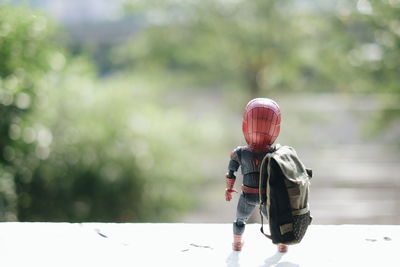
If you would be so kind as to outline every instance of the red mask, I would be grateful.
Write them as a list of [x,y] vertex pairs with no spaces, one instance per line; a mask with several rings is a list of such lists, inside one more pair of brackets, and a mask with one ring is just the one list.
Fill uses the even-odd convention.
[[250,150],[257,151],[268,151],[278,136],[280,131],[281,112],[279,107],[275,101],[267,98],[257,98],[252,100],[247,104],[243,119],[242,128],[243,133]]

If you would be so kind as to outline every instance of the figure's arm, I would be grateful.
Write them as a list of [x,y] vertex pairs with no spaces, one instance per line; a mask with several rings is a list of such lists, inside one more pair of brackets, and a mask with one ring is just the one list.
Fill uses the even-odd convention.
[[234,185],[236,180],[236,176],[234,174],[238,169],[240,165],[238,156],[239,150],[240,149],[235,149],[232,153],[228,168],[228,172],[226,175],[226,182],[225,197],[226,201],[230,201],[232,198],[232,194],[233,192],[237,193],[237,190],[234,189]]

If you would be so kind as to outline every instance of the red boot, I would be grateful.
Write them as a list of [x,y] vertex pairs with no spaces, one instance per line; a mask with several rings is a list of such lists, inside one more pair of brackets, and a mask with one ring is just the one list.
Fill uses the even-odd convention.
[[241,251],[243,244],[243,242],[241,242],[241,235],[234,235],[234,242],[232,244],[232,249],[235,251]]
[[288,251],[288,245],[282,244],[278,244],[278,251],[282,253],[284,253]]

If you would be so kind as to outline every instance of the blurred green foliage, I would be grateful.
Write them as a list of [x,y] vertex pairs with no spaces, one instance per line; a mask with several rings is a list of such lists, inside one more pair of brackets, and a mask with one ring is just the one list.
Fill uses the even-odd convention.
[[38,95],[38,83],[49,73],[60,67],[57,59],[63,55],[58,54],[51,37],[54,33],[54,28],[49,21],[42,16],[33,14],[22,8],[8,8],[0,5],[0,111],[1,115],[0,126],[0,175],[1,189],[0,206],[1,218],[15,220],[18,208],[18,198],[16,180],[19,172],[30,171],[19,157],[35,149],[35,145],[30,142],[24,143],[19,140],[25,127],[29,127],[25,121],[26,116],[31,112]]
[[278,93],[287,92],[330,92],[368,94],[377,94],[385,108],[374,115],[372,126],[379,131],[386,124],[399,116],[400,108],[399,104],[400,34],[400,3],[396,0],[323,1],[319,2],[292,0],[257,0],[253,1],[237,0],[233,1],[213,0],[197,1],[151,0],[149,1],[127,1],[127,9],[132,14],[145,18],[150,26],[132,39],[130,44],[124,44],[115,53],[116,65],[125,67],[138,71],[148,71],[166,73],[174,76],[178,84],[183,82],[186,86],[195,84],[201,87],[223,88],[228,90],[239,89],[248,93],[249,97],[268,96],[272,97]]
[[297,82],[303,67],[299,61],[297,51],[301,40],[296,27],[297,20],[299,15],[291,9],[292,1],[285,0],[279,1],[223,1],[207,0],[205,1],[146,1],[146,3],[133,1],[127,8],[134,14],[143,14],[150,24],[149,28],[133,38],[130,45],[123,45],[121,49],[116,52],[115,60],[119,64],[130,66],[136,71],[146,69],[168,71],[179,81],[198,84],[205,87],[210,86],[231,89],[244,89],[254,96],[258,96],[261,92],[286,89],[298,90],[303,89],[292,85]]
[[[395,1],[371,1],[363,0],[354,2],[338,1],[331,1],[327,7],[300,1],[289,0],[279,1],[221,1],[217,0],[197,1],[141,1],[128,1],[128,10],[134,14],[144,14],[151,26],[133,39],[130,46],[122,45],[119,62],[130,66],[135,69],[146,68],[169,70],[175,75],[182,72],[187,75],[232,87],[239,86],[255,95],[263,92],[284,90],[289,91],[340,91],[357,92],[392,91],[399,90],[397,85],[399,62],[399,4]],[[382,90],[382,81],[388,84]]]
[[[162,221],[176,219],[179,214],[194,204],[193,193],[196,184],[208,177],[221,147],[230,141],[229,128],[220,122],[233,119],[222,106],[231,101],[229,111],[240,110],[250,97],[258,96],[272,97],[283,92],[345,92],[365,94],[377,93],[386,107],[376,115],[375,124],[377,129],[399,115],[400,25],[400,3],[396,0],[327,1],[319,5],[309,1],[279,0],[230,1],[220,0],[188,1],[162,0],[128,1],[125,7],[128,14],[134,16],[135,30],[126,42],[87,45],[101,56],[100,66],[93,66],[88,57],[81,54],[84,48],[76,44],[64,46],[60,40],[61,30],[46,16],[25,8],[4,5],[0,7],[0,220],[93,221]],[[196,102],[197,89],[215,89],[208,105],[203,101]],[[240,126],[235,120],[228,125],[239,125],[236,130],[240,132]],[[110,76],[98,77],[97,70]]]
[[354,92],[369,93],[376,93],[386,108],[372,117],[374,123],[370,127],[375,133],[380,132],[385,128],[400,115],[400,89],[399,85],[400,77],[400,1],[390,0],[386,1],[372,0],[369,1],[363,0],[357,2],[356,8],[357,12],[348,12],[348,3],[340,2],[343,4],[338,10],[336,18],[333,18],[332,28],[329,31],[342,33],[343,37],[339,39],[336,37],[332,38],[332,43],[341,41],[345,49],[341,52],[346,56],[341,58],[342,66],[346,65],[342,72],[347,78],[340,83],[342,89]]
[[147,221],[170,220],[192,205],[191,188],[201,174],[198,167],[200,157],[192,150],[203,151],[209,137],[202,129],[206,126],[200,121],[192,121],[177,107],[160,102],[155,84],[136,76],[110,78],[106,80],[96,80],[91,64],[83,58],[72,57],[55,41],[58,36],[52,22],[44,16],[23,8],[1,6],[0,11],[0,49],[1,53],[0,86],[1,129],[0,158],[0,220],[43,221]]

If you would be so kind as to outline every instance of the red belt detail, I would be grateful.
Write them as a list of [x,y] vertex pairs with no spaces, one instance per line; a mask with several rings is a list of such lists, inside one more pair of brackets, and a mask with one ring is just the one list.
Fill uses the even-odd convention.
[[[257,188],[253,188],[243,185],[242,186],[242,191],[246,193],[250,193],[259,194],[259,189]],[[263,190],[262,188],[262,193],[265,193],[266,191],[265,187]]]

